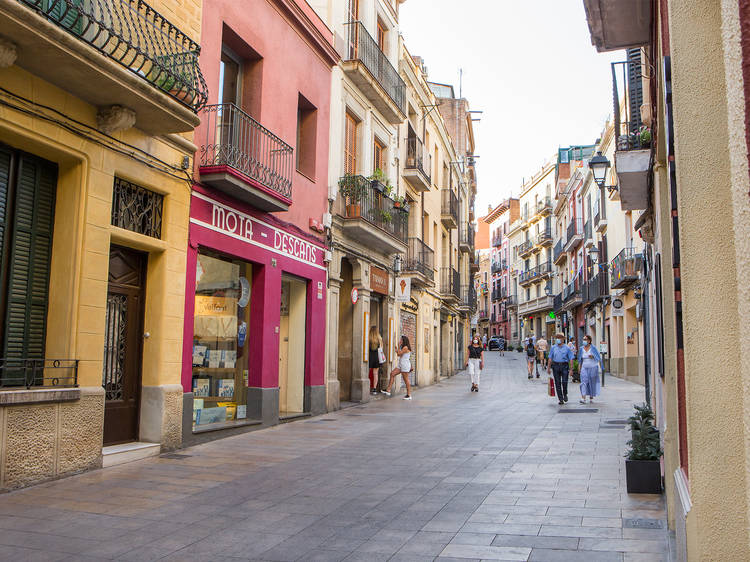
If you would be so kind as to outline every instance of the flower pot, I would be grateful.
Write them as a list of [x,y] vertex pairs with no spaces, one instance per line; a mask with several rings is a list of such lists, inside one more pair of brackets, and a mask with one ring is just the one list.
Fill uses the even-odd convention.
[[361,206],[358,202],[354,204],[348,204],[346,207],[347,217],[352,218],[356,218],[361,216]]
[[634,460],[626,459],[626,481],[628,493],[653,494],[662,494],[661,466],[659,460]]
[[394,201],[393,203],[393,207],[397,209],[401,208],[401,202],[397,201]]

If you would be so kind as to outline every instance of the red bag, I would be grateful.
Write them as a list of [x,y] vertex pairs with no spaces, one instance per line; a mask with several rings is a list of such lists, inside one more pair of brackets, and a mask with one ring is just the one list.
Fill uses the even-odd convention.
[[548,381],[548,393],[550,397],[555,397],[555,387],[554,378],[550,375]]

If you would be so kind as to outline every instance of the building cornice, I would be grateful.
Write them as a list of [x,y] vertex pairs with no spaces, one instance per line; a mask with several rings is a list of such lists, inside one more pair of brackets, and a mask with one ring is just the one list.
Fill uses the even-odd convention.
[[338,63],[340,56],[333,45],[333,33],[305,1],[306,10],[295,0],[267,0],[283,12],[302,36],[323,58],[328,65],[332,67]]

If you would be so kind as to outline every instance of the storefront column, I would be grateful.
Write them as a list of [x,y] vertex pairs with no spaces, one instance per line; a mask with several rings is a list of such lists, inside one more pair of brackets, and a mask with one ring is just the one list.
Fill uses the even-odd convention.
[[[352,357],[352,369],[351,400],[357,402],[368,402],[370,398],[368,373],[367,364],[363,358],[365,351],[365,337],[371,323],[368,318],[367,326],[365,323],[365,311],[369,316],[370,306],[370,290],[362,288],[357,291],[359,291],[359,297],[357,302],[354,306],[354,311]],[[355,278],[355,285],[360,287],[363,285]]]
[[325,363],[325,341],[326,337],[325,330],[320,329],[321,319],[325,318],[326,307],[325,294],[325,281],[313,280],[308,284],[307,297],[306,340],[306,363],[304,381],[304,411],[316,415],[327,412],[326,393],[326,376],[324,371]]
[[251,360],[248,366],[249,371],[247,409],[249,418],[258,419],[269,425],[277,424],[279,419],[279,342],[281,291],[281,270],[273,264],[253,267],[252,294],[249,334],[253,334],[249,340],[249,355]]
[[331,277],[329,280],[328,299],[328,336],[327,341],[328,345],[327,374],[326,382],[327,392],[327,408],[329,412],[340,409],[340,383],[338,379],[338,346],[340,289],[341,283],[340,279]]

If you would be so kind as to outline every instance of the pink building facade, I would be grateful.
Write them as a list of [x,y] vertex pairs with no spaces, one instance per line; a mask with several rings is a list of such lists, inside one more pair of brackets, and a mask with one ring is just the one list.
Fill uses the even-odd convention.
[[183,444],[247,430],[249,426],[276,424],[282,419],[322,413],[326,409],[324,364],[327,267],[324,223],[328,202],[327,191],[331,70],[339,58],[333,47],[333,35],[306,2],[294,0],[204,0],[200,64],[209,89],[208,105],[200,112],[201,124],[196,130],[195,182],[191,199],[182,359],[183,413]]

